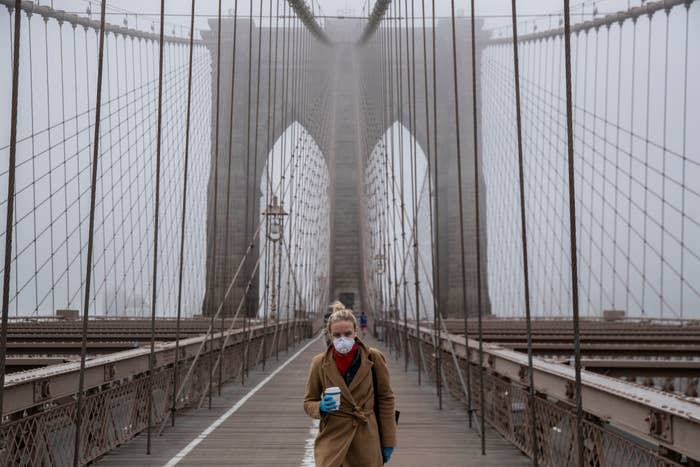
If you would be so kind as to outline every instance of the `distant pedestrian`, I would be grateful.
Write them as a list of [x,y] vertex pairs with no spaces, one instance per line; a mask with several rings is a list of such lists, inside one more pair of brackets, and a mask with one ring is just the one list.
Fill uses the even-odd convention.
[[363,310],[360,315],[359,320],[360,327],[362,334],[362,336],[363,340],[366,336],[366,333],[368,325],[368,318],[365,312]]
[[338,309],[328,317],[327,332],[333,341],[326,351],[313,357],[307,382],[304,403],[304,409],[309,416],[320,420],[319,432],[315,440],[315,462],[318,467],[378,467],[389,461],[396,444],[395,396],[391,387],[389,369],[382,353],[376,349],[367,347],[357,336],[357,321],[352,311],[347,309]]

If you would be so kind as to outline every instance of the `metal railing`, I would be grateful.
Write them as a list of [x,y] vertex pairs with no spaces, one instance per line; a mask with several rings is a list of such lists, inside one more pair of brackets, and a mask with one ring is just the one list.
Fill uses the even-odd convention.
[[[8,375],[5,387],[4,423],[0,426],[0,466],[45,466],[58,467],[72,465],[75,434],[77,375],[78,363],[70,363]],[[81,431],[80,464],[84,465],[103,455],[147,428],[147,406],[149,382],[148,369],[149,348],[142,348],[108,355],[90,360],[86,366],[86,395],[83,403]],[[279,330],[272,326],[256,326],[246,330],[238,329],[223,334],[215,334],[212,349],[207,346],[205,355],[212,351],[218,356],[222,342],[227,342],[223,354],[223,381],[228,381],[238,376],[248,366],[244,360],[247,356],[251,363],[257,362],[263,349],[273,355],[276,345],[294,344],[303,335],[310,335],[310,323],[303,321],[280,322]],[[157,426],[170,416],[175,379],[175,342],[159,345],[154,354],[152,425]],[[195,406],[208,390],[210,358],[200,358],[177,401],[177,409]],[[180,379],[183,371],[193,360],[202,340],[210,340],[206,335],[182,340],[179,347]]]
[[[692,465],[700,459],[696,437],[700,431],[700,405],[691,399],[583,371],[583,401],[585,416],[583,424],[585,465],[598,467],[641,466],[671,466]],[[406,330],[400,322],[380,323],[396,340],[408,335],[410,356],[416,365],[421,355],[434,355],[436,347],[442,353],[440,373],[443,385],[452,396],[466,405],[467,397],[459,377],[459,372],[471,371],[471,400],[477,417],[483,413],[486,421],[505,438],[533,458],[529,411],[526,355],[491,344],[485,344],[484,360],[479,367],[477,351],[470,352],[471,364],[467,364],[464,336],[441,333],[439,343],[434,342],[436,335],[427,327],[417,332],[413,326]],[[535,358],[535,431],[537,435],[537,459],[540,465],[557,467],[577,465],[576,416],[573,401],[573,371],[570,367]],[[479,407],[479,371],[484,371],[484,407]],[[425,358],[422,362],[428,375],[435,376],[435,358]],[[469,340],[470,347],[477,344]]]

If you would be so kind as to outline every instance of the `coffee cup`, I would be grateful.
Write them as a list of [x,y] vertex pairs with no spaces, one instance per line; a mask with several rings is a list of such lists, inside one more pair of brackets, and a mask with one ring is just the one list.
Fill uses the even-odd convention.
[[332,396],[335,402],[335,406],[336,410],[339,409],[340,405],[340,399],[341,391],[339,387],[330,387],[325,390],[324,394]]

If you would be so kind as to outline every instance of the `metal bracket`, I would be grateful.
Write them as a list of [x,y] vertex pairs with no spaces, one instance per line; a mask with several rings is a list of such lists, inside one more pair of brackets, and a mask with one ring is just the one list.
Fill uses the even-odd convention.
[[40,402],[45,400],[51,397],[51,385],[49,379],[45,379],[43,380],[35,381],[33,386],[34,392],[34,402]]
[[657,411],[652,409],[649,416],[649,433],[652,437],[669,443],[673,443],[673,416],[669,413]]
[[488,360],[488,364],[491,369],[495,369],[496,361],[495,357],[492,355],[488,355],[487,362]]
[[116,368],[114,363],[109,363],[104,365],[104,381],[110,381],[115,377],[116,373]]
[[566,381],[566,386],[565,393],[566,397],[570,400],[573,400],[575,396],[575,385],[573,381]]
[[528,368],[521,365],[518,371],[518,376],[521,383],[525,384],[529,384],[528,379]]

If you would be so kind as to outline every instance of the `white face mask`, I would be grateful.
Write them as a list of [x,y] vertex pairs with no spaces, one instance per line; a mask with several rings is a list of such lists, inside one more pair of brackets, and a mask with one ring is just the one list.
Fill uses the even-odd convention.
[[352,348],[355,342],[353,338],[343,336],[343,337],[336,338],[333,340],[333,344],[337,352],[344,355],[348,353]]

